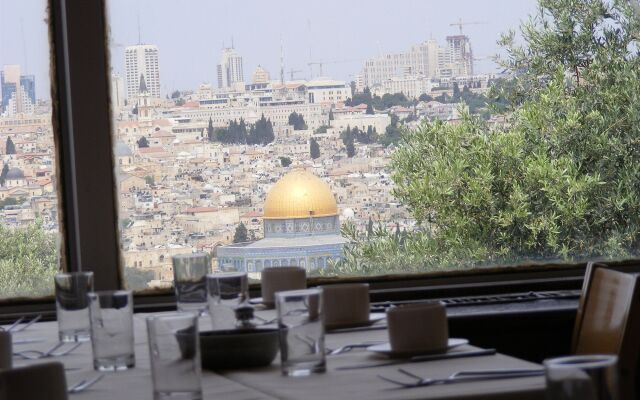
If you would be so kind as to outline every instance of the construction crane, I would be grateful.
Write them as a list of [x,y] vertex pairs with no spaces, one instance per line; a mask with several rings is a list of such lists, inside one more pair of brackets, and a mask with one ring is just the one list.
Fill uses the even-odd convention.
[[487,24],[487,22],[481,21],[463,22],[462,18],[459,18],[459,21],[455,23],[450,23],[449,26],[458,26],[460,31],[460,35],[463,35],[463,32],[462,27],[468,25],[478,25]]
[[328,64],[348,63],[349,62],[358,62],[363,61],[360,59],[345,59],[341,60],[321,61],[311,61],[306,64],[309,66],[311,73],[312,71],[312,66],[314,65],[318,65],[319,69],[319,76],[323,76],[323,65]]
[[311,72],[312,70],[312,66],[314,65],[318,65],[319,67],[319,76],[322,76],[323,74],[323,64],[325,64],[321,61],[319,62],[310,62],[307,64],[310,68]]
[[301,72],[304,72],[301,70],[290,69],[289,71],[290,75],[290,80],[293,81],[294,79],[294,74]]

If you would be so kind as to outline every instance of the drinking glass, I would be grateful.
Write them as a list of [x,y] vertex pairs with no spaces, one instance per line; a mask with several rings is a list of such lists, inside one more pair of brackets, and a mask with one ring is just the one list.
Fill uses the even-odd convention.
[[305,290],[285,291],[276,293],[276,305],[278,318],[280,341],[282,374],[290,376],[306,376],[313,373],[324,372],[326,368],[323,319],[322,312],[322,289],[307,289]]
[[54,278],[56,303],[57,318],[59,330],[59,339],[63,342],[82,342],[90,340],[90,326],[88,293],[93,291],[93,272],[69,272],[69,273],[57,273]]
[[202,400],[200,355],[198,325],[198,314],[189,312],[190,313],[174,313],[153,315],[147,318],[147,325],[154,400],[166,400],[170,399],[189,400]]
[[206,311],[207,305],[206,275],[210,272],[211,266],[209,255],[206,253],[191,253],[187,254],[176,255],[172,258],[173,262],[174,284],[178,311],[194,311],[201,313]]
[[234,329],[236,321],[235,310],[238,306],[245,304],[249,300],[248,281],[247,273],[239,272],[208,274],[207,279],[208,305],[212,323],[213,330],[217,330]]
[[89,293],[90,307],[91,333],[94,369],[104,371],[126,370],[135,366],[133,322],[133,304],[131,291],[120,290],[116,291],[93,292]]
[[544,360],[547,389],[547,399],[552,400],[615,400],[619,399],[618,388],[617,355],[581,355]]

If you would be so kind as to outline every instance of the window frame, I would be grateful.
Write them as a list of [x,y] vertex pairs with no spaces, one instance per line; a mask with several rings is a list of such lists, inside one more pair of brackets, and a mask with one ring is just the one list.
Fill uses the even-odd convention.
[[62,194],[61,217],[63,232],[62,261],[68,271],[94,271],[96,290],[119,289],[122,285],[120,248],[117,224],[117,203],[112,152],[111,125],[106,9],[104,1],[62,0],[49,0],[49,15],[51,46],[52,91],[54,134],[56,138],[58,156],[59,190]]
[[[48,0],[51,65],[52,120],[58,163],[61,229],[61,267],[70,271],[88,270],[95,272],[95,290],[113,290],[124,288],[123,266],[118,219],[118,195],[115,183],[110,95],[110,75],[106,0]],[[493,293],[511,293],[521,291],[579,289],[582,283],[585,263],[552,263],[548,264],[531,264],[412,274],[396,274],[350,277],[309,277],[309,286],[342,282],[365,282],[370,283],[373,301],[389,301],[401,299],[436,298]],[[54,313],[51,297],[42,299],[7,299],[0,301],[0,311],[6,318],[27,312]],[[136,310],[155,310],[175,307],[172,289],[136,292]],[[622,269],[638,270],[639,259],[608,262]],[[260,285],[251,285],[252,294],[259,295]]]

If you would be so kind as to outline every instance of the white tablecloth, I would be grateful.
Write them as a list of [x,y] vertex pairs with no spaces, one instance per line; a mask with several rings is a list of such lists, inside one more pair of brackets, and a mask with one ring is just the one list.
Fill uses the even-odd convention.
[[[359,349],[340,355],[327,357],[327,373],[299,378],[284,377],[280,374],[279,355],[270,367],[250,370],[214,373],[203,369],[202,386],[205,399],[246,400],[273,399],[485,399],[544,399],[544,377],[506,379],[406,389],[398,389],[378,378],[377,374],[407,380],[404,376],[398,374],[397,369],[401,367],[419,375],[432,378],[441,378],[461,370],[509,368],[531,368],[539,365],[500,354],[487,356],[403,364],[369,369],[345,370],[336,370],[337,367],[356,364],[372,363],[385,361],[379,356]],[[70,399],[85,400],[135,400],[152,399],[152,386],[149,365],[146,328],[143,314],[135,314],[135,340],[136,366],[132,370],[107,374],[102,380],[83,393],[71,395]],[[86,343],[70,355],[49,359],[63,362],[67,371],[67,383],[71,384],[97,373],[92,370],[91,343]],[[47,342],[15,345],[13,350],[30,349],[46,349],[57,341],[57,322],[36,323],[26,331],[17,334],[15,338],[44,338]],[[326,341],[327,348],[336,348],[342,345],[374,340],[387,340],[387,330],[370,330],[358,332],[327,334]],[[14,357],[14,366],[44,361],[27,361]],[[202,331],[209,326],[208,317],[201,317],[200,324]],[[267,319],[273,316],[273,311],[261,311],[260,315]],[[474,346],[467,346],[470,351]]]

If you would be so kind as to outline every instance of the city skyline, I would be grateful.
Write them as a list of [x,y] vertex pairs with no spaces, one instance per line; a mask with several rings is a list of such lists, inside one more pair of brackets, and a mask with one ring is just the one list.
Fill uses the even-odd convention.
[[[200,83],[207,82],[217,86],[217,67],[223,47],[229,47],[233,39],[234,47],[243,58],[246,80],[259,64],[275,79],[280,77],[280,47],[284,48],[285,78],[290,79],[290,69],[299,71],[294,77],[300,79],[318,77],[319,65],[312,65],[313,72],[311,77],[308,62],[324,62],[322,75],[351,82],[360,73],[365,60],[381,53],[407,51],[411,46],[433,37],[443,46],[447,36],[460,33],[458,27],[448,25],[461,19],[465,22],[486,22],[486,24],[463,26],[463,32],[469,35],[476,58],[486,58],[476,62],[479,73],[494,72],[493,63],[485,59],[499,51],[496,43],[500,33],[517,28],[521,20],[533,11],[536,1],[489,0],[481,2],[470,0],[455,0],[444,3],[437,1],[404,1],[400,7],[380,0],[344,2],[330,0],[321,4],[307,3],[302,7],[296,1],[284,0],[273,2],[193,0],[187,3],[190,7],[175,8],[173,2],[140,0],[134,3],[121,0],[109,0],[108,5],[112,38],[117,47],[112,47],[112,64],[117,73],[121,67],[122,48],[117,46],[134,44],[139,41],[159,46],[163,93],[167,94],[174,90],[196,90]],[[140,37],[138,33],[138,19],[140,23]],[[173,24],[176,29],[166,29]]]
[[[479,73],[494,72],[493,63],[486,58],[498,52],[496,42],[500,33],[517,28],[520,21],[533,11],[536,1],[487,0],[482,2],[470,0],[456,0],[445,3],[433,1],[405,1],[400,8],[382,1],[358,2],[341,3],[330,1],[321,5],[310,3],[301,8],[294,1],[285,0],[268,3],[247,1],[232,2],[227,0],[215,3],[202,0],[188,1],[189,7],[176,8],[173,1],[136,1],[111,0],[107,3],[113,44],[111,61],[114,72],[124,76],[124,48],[139,42],[157,45],[160,53],[161,91],[164,96],[174,90],[196,90],[200,83],[208,82],[216,86],[218,65],[222,48],[230,46],[233,37],[234,46],[244,59],[245,79],[249,80],[257,65],[264,67],[274,79],[280,75],[280,45],[284,46],[285,76],[289,80],[291,69],[300,71],[293,77],[309,79],[309,52],[314,62],[324,61],[323,75],[350,81],[359,73],[365,60],[381,53],[405,51],[414,45],[430,38],[444,44],[446,36],[459,33],[458,27],[448,25],[461,19],[465,22],[485,22],[485,24],[464,26],[462,31],[470,37]],[[20,64],[26,74],[35,74],[38,98],[49,98],[48,51],[47,28],[44,22],[45,1],[13,2],[0,0],[0,64]],[[313,65],[313,78],[319,74],[318,65]],[[23,43],[17,43],[15,39],[24,33]],[[388,15],[398,15],[393,19],[387,19]]]

